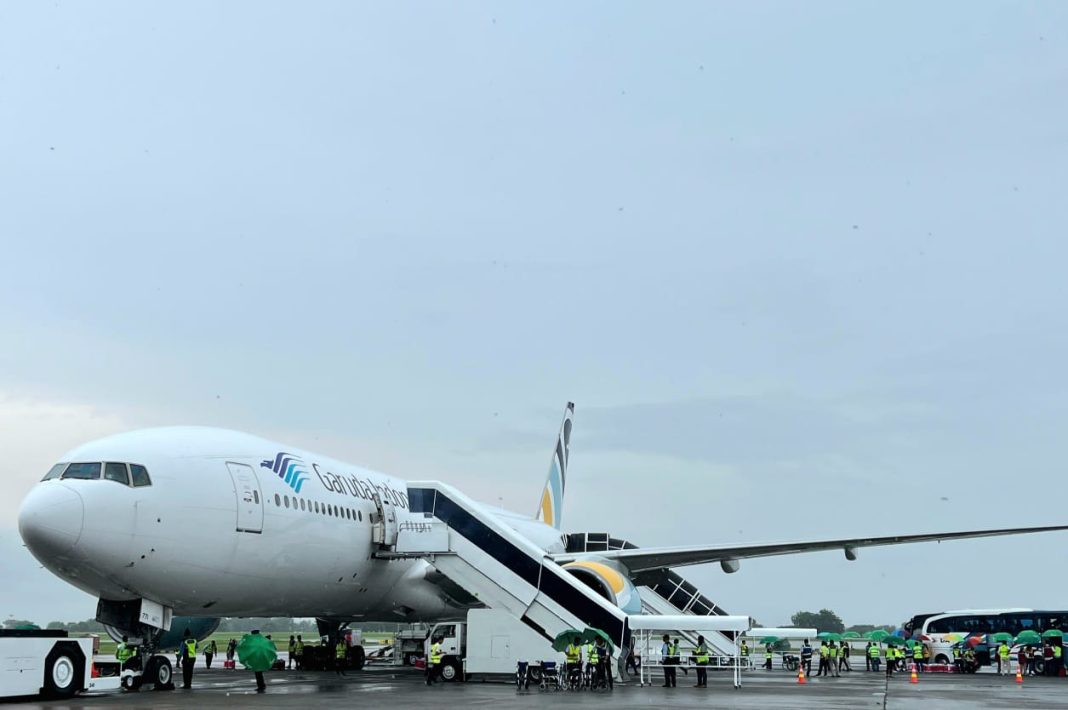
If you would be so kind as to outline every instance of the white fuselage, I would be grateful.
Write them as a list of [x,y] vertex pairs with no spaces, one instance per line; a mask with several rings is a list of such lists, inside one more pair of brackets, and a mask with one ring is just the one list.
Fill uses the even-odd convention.
[[[429,565],[421,560],[387,560],[374,557],[373,522],[392,513],[400,524],[415,517],[408,511],[405,481],[243,433],[209,428],[177,427],[137,431],[98,440],[68,452],[62,463],[115,462],[145,466],[152,485],[136,487],[104,478],[89,480],[55,478],[36,485],[19,510],[19,528],[27,547],[44,566],[80,589],[106,600],[148,599],[172,608],[177,616],[298,616],[377,620],[428,620],[457,617],[465,610],[426,577]],[[548,551],[561,550],[559,531],[535,521],[499,511],[500,518]]]

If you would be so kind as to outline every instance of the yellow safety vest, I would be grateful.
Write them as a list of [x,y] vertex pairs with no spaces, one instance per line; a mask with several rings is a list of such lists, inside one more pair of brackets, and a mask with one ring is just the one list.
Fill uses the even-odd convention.
[[837,657],[838,653],[838,647],[832,645],[829,649],[829,655],[832,659],[833,658]]
[[923,648],[922,644],[916,644],[913,648],[913,658],[922,660],[923,654]]
[[337,659],[342,659],[346,658],[347,654],[347,648],[343,641],[337,643],[335,652]]
[[709,658],[707,644],[703,643],[696,648],[696,654],[695,659],[698,664],[704,664],[708,662]]
[[819,655],[823,658],[827,658],[829,654],[829,648],[824,645],[819,647]]
[[124,663],[136,654],[136,648],[128,645],[124,643],[120,643],[117,648],[116,653],[116,658],[120,663]]
[[741,656],[746,657],[750,656],[750,650],[748,646],[743,642],[740,650]]
[[1002,644],[998,649],[998,655],[1004,659],[1008,659],[1010,655],[1010,651],[1007,645]]
[[442,658],[442,651],[440,643],[435,643],[431,645],[430,656],[430,661],[432,665],[440,665]]
[[588,663],[595,664],[599,663],[599,655],[597,651],[596,647],[591,647],[587,657]]
[[676,642],[670,646],[670,650],[669,652],[671,657],[677,662],[680,656],[679,646]]
[[1062,657],[1062,646],[1058,645],[1054,645],[1053,650],[1054,658],[1058,658],[1058,659]]
[[872,658],[878,658],[880,654],[878,647],[873,645],[869,647],[868,652],[868,656]]
[[773,658],[773,652],[770,648],[766,648],[765,651],[765,655],[764,653],[765,660],[769,660]]
[[298,641],[295,645],[295,655],[299,657],[303,655],[304,649],[304,645],[302,641]]
[[197,643],[195,639],[189,639],[184,642],[185,649],[185,653],[186,657],[191,658],[195,658],[197,651]]
[[954,659],[957,659],[961,657],[961,651],[959,647],[953,647],[952,652]]
[[581,648],[573,644],[569,644],[565,650],[568,663],[578,663],[581,659]]

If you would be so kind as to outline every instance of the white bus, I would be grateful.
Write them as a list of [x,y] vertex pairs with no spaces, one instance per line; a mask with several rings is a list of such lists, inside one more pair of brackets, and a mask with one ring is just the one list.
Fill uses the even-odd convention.
[[[931,645],[931,660],[936,663],[952,663],[952,640],[946,637],[952,634],[961,638],[974,634],[1010,633],[1014,636],[1025,630],[1033,630],[1039,633],[1052,629],[1058,629],[1068,635],[1068,610],[1058,611],[1037,610],[1022,608],[1005,609],[984,609],[962,610],[917,615],[902,625],[906,637],[920,640]],[[980,663],[985,665],[989,660],[984,653],[979,655]]]

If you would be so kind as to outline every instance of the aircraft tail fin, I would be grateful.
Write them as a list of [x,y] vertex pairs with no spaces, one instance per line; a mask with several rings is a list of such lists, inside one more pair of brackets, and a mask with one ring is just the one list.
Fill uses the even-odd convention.
[[546,482],[541,495],[536,518],[540,521],[552,526],[557,529],[561,529],[561,515],[565,489],[569,454],[570,437],[574,412],[574,403],[568,401],[565,411]]

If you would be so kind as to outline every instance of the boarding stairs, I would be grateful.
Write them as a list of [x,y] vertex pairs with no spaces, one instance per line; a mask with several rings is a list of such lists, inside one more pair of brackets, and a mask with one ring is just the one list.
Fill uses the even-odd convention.
[[614,604],[598,595],[549,557],[547,553],[500,521],[495,515],[453,487],[437,481],[409,482],[408,489],[409,511],[425,516],[423,521],[405,521],[400,524],[392,556],[421,557],[488,607],[507,611],[549,640],[570,628],[595,627],[607,633],[617,648],[627,647],[630,637],[627,615]]
[[[664,574],[644,585],[638,584],[638,591],[642,599],[643,614],[669,615],[688,614],[703,616],[727,616],[728,612],[707,597],[694,585],[672,570],[664,570]],[[567,553],[597,553],[611,550],[634,549],[639,547],[627,540],[613,537],[607,533],[572,533],[567,535]],[[716,656],[734,657],[737,651],[735,632],[707,632],[704,638]],[[697,634],[681,630],[679,636],[693,646],[697,646]]]

